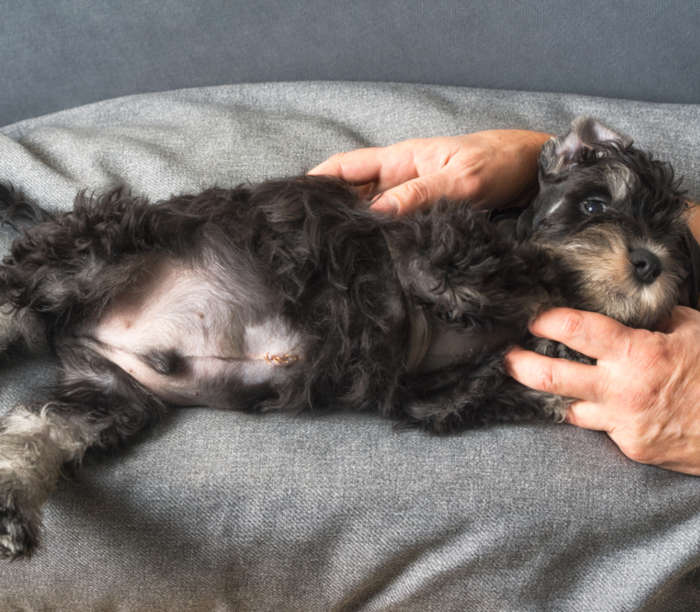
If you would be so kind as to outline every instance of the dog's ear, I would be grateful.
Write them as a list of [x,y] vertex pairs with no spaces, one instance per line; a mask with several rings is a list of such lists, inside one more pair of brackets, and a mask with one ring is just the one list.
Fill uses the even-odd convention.
[[550,139],[543,147],[540,157],[540,168],[546,174],[556,174],[598,151],[602,151],[604,146],[614,145],[624,150],[632,145],[632,139],[625,135],[614,131],[591,117],[581,116],[573,120],[569,133],[565,135]]

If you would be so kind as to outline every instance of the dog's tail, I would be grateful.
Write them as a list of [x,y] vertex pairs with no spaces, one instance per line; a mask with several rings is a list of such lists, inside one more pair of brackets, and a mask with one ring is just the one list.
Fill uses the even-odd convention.
[[27,198],[19,191],[15,189],[11,186],[0,184],[0,223],[7,225],[20,232],[23,228],[54,219],[53,215],[34,202]]

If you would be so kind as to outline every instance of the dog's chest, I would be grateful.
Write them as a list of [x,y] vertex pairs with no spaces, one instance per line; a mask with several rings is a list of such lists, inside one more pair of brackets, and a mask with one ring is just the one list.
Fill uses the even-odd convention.
[[279,374],[280,367],[300,358],[299,339],[278,314],[267,310],[251,317],[251,309],[241,309],[235,287],[224,287],[202,271],[168,261],[159,263],[139,282],[112,301],[92,330],[86,330],[94,343],[93,348],[116,364],[145,386],[167,400],[175,403],[217,405],[230,403],[230,386],[262,385]]

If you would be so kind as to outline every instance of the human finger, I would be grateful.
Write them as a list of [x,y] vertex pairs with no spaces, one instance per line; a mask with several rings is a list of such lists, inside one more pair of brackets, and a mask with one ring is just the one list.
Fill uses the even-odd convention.
[[627,345],[634,330],[623,325],[617,321],[602,314],[565,308],[554,308],[539,315],[530,325],[530,330],[534,335],[558,341],[566,346],[592,358],[599,359],[617,354]]
[[604,405],[596,402],[584,401],[578,401],[570,404],[565,418],[566,422],[577,427],[592,430],[610,432],[613,428],[609,411],[606,411]]
[[577,399],[592,401],[599,401],[602,395],[600,388],[600,373],[595,366],[574,362],[569,360],[544,356],[534,352],[515,347],[506,354],[504,362],[507,373],[520,383],[534,389]]
[[413,211],[438,200],[450,191],[453,180],[447,172],[436,172],[406,181],[397,186],[387,190],[374,202],[371,208],[376,211],[388,212],[401,214]]
[[382,166],[382,148],[376,147],[358,149],[347,152],[337,153],[312,169],[306,174],[313,175],[322,175],[335,176],[351,183],[369,183],[378,181]]

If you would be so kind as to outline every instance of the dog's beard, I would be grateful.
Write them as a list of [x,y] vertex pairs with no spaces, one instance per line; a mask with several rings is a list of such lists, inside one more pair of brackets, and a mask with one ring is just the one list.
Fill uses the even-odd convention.
[[[561,243],[546,245],[558,259],[574,272],[578,282],[573,292],[577,307],[602,313],[630,326],[652,328],[656,327],[670,312],[679,299],[679,288],[684,272],[667,246],[640,236],[628,239],[614,224],[590,226]],[[636,249],[645,249],[656,255],[661,263],[661,273],[651,282],[643,282],[637,277],[629,254]]]

